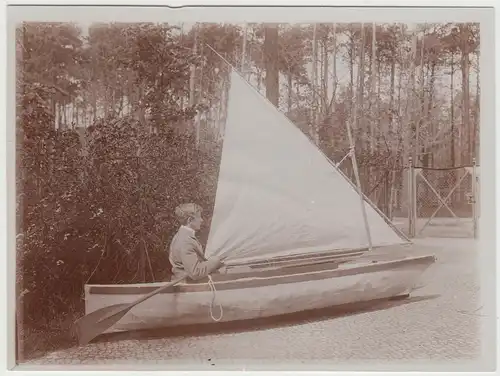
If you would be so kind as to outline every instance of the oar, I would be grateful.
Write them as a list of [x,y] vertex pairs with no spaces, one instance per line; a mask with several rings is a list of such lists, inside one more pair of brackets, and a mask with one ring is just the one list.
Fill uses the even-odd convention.
[[153,296],[166,290],[184,280],[187,276],[183,276],[147,294],[131,303],[117,304],[99,309],[82,317],[75,322],[75,329],[80,345],[88,344],[90,341],[104,332],[117,322],[134,307]]

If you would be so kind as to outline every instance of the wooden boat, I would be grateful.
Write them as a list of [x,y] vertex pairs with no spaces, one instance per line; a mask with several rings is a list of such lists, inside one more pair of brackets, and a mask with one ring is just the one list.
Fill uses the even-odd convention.
[[[291,313],[312,309],[405,296],[409,294],[423,273],[434,261],[433,255],[423,257],[373,263],[348,263],[340,267],[327,263],[317,264],[306,271],[298,271],[291,268],[288,272],[280,271],[265,277],[257,276],[252,273],[238,273],[214,276],[217,304],[212,308],[216,317],[221,306],[220,322],[247,320]],[[184,325],[213,323],[210,310],[214,294],[206,280],[197,283],[181,284],[153,297],[132,309],[127,315],[111,328],[108,332],[139,330]],[[162,286],[162,283],[148,284],[118,285],[102,285],[86,286],[86,311],[90,312],[116,303],[130,303],[157,288]]]
[[[227,269],[222,273],[213,275],[212,279],[177,285],[136,305],[107,331],[137,330],[218,321],[218,308],[222,308],[220,321],[236,321],[279,315],[306,310],[404,296],[408,295],[422,274],[435,261],[434,256],[406,258],[397,255],[393,260],[375,262],[360,257],[376,248],[410,243],[408,239],[362,194],[359,185],[355,186],[302,132],[233,70],[231,76],[223,149],[213,216],[206,251],[208,257],[215,255],[226,257]],[[116,285],[85,285],[86,314],[117,304],[132,303],[166,283]],[[351,159],[355,167],[355,155],[351,152]]]

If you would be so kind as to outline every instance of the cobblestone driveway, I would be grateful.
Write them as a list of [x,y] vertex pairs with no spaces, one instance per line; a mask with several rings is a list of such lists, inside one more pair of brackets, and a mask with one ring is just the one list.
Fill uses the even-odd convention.
[[271,361],[281,363],[288,361],[314,363],[324,360],[339,362],[365,361],[418,360],[432,361],[476,358],[480,352],[479,322],[481,311],[478,306],[479,285],[475,260],[477,254],[472,239],[439,239],[446,247],[435,247],[433,238],[417,241],[416,254],[434,253],[438,258],[437,263],[425,274],[420,287],[409,300],[393,303],[375,310],[333,316],[327,312],[318,313],[318,317],[297,318],[287,325],[267,325],[256,330],[233,330],[221,333],[207,333],[195,335],[174,335],[170,332],[150,334],[128,339],[109,338],[105,341],[53,353],[35,361],[30,364],[109,364],[128,361],[137,364],[174,362],[188,364],[215,364],[219,361],[231,359],[233,363],[246,362],[252,364],[256,362],[267,363]]

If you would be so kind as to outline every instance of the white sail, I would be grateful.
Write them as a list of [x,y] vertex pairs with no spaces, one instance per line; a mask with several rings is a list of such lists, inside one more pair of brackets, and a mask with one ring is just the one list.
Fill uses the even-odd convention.
[[[368,247],[368,243],[358,192],[310,140],[264,97],[233,71],[231,77],[225,133],[214,211],[206,252],[206,256],[223,255],[229,260],[239,260],[264,259],[276,256]],[[365,202],[373,246],[406,243],[369,203]]]

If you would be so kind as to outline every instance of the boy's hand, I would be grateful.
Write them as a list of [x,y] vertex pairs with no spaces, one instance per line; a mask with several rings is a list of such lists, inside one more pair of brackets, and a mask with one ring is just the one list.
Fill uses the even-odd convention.
[[218,271],[220,272],[218,273],[225,274],[226,274],[228,270],[228,267],[224,264],[223,263],[221,267]]

